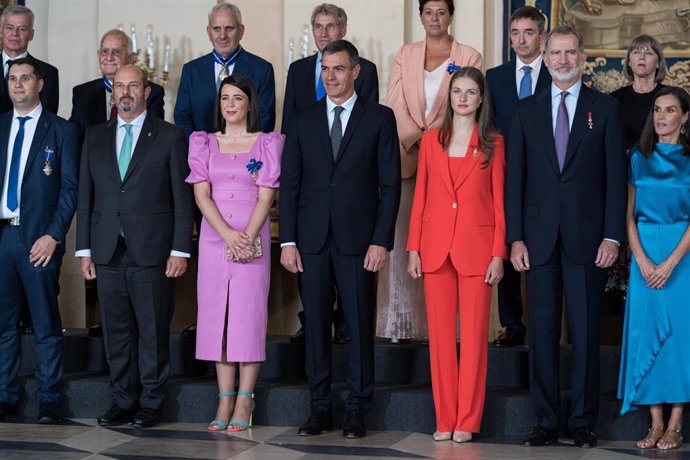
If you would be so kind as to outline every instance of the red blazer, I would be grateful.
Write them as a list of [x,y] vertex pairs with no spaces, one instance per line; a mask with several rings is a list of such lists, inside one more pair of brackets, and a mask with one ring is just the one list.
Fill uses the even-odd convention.
[[504,181],[505,161],[503,137],[499,135],[495,142],[494,154],[488,167],[482,169],[483,155],[478,151],[477,159],[473,158],[473,149],[478,146],[478,132],[476,124],[456,183],[453,187],[448,162],[448,154],[438,141],[438,129],[426,131],[421,141],[415,192],[411,213],[407,247],[408,251],[417,250],[420,254],[423,272],[433,272],[440,268],[449,254],[455,268],[463,276],[484,276],[492,257],[508,258],[505,236],[504,195]]

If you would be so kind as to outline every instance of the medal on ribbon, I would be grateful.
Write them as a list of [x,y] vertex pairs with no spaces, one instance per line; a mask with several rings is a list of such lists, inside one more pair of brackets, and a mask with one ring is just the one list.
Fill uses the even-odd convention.
[[52,174],[53,170],[51,163],[54,154],[54,150],[47,146],[46,146],[44,150],[44,166],[42,170],[43,172],[46,176],[50,176]]

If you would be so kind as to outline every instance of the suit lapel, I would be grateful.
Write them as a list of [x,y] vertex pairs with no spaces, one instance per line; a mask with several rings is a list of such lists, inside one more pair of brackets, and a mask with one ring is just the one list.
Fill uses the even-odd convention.
[[102,122],[107,120],[106,109],[106,105],[104,96],[105,89],[101,79],[97,80],[94,80],[94,83],[89,90],[92,94],[88,99],[96,102],[87,106],[89,112],[88,120]]
[[365,104],[362,97],[358,95],[349,118],[346,129],[344,133],[339,152],[336,157],[336,164],[339,161],[346,149],[348,144],[352,138],[355,131],[365,111]]
[[[415,73],[414,75],[416,94],[412,97],[408,99],[408,106],[411,117],[417,122],[418,126],[427,126],[425,119],[424,71],[426,42],[425,40],[414,45],[411,55],[411,67]],[[405,79],[405,73],[403,69],[402,79]]]
[[[469,144],[459,172],[457,180],[454,186],[455,191],[460,188],[460,187],[474,169],[477,164],[482,161],[479,154],[478,131],[478,125],[475,124]],[[477,152],[476,159],[474,154],[475,148]]]
[[105,157],[104,161],[107,163],[106,168],[112,172],[115,182],[119,184],[121,181],[119,173],[117,145],[116,139],[117,127],[117,116],[116,118],[109,120],[103,128],[104,132],[103,139],[103,145],[108,153]]
[[45,151],[44,147],[53,147],[51,146],[44,146],[43,141],[52,122],[48,117],[47,112],[44,108],[38,121],[28,155],[25,167],[23,179],[26,179],[33,164],[39,152],[43,153]]
[[545,153],[556,174],[560,174],[560,170],[558,163],[557,156],[554,143],[552,109],[551,88],[550,86],[538,93],[534,100],[535,106],[535,126],[542,130],[546,128],[541,137],[543,144]]
[[449,168],[448,151],[442,147],[442,145],[438,142],[432,142],[432,156],[440,172],[441,179],[450,195],[454,197],[455,196],[454,192]]
[[[5,175],[8,159],[8,154],[9,134],[11,127],[13,112],[7,112],[0,120],[0,184],[4,184]],[[2,190],[0,187],[0,193]]]
[[155,138],[157,133],[152,120],[153,115],[148,112],[143,124],[142,129],[133,152],[132,157],[129,164],[124,178],[122,182],[126,182],[130,177],[137,166],[145,155]]
[[307,94],[311,97],[313,101],[316,101],[316,88],[315,77],[317,57],[315,53],[314,55],[307,57],[307,64],[305,67],[306,72],[303,77],[307,84],[306,86],[308,90]]
[[329,160],[333,163],[332,149],[330,139],[330,134],[328,126],[328,118],[326,100],[326,96],[317,104],[316,115],[318,135],[323,145],[323,151],[328,153]]
[[538,92],[549,85],[551,81],[550,75],[548,69],[542,60],[542,63],[538,77],[537,84],[535,92]]
[[579,95],[573,120],[572,119],[571,129],[569,134],[567,151],[563,169],[565,170],[568,164],[572,162],[572,158],[576,155],[580,142],[587,133],[588,129],[588,113],[592,112],[593,93],[589,88],[582,84]]
[[508,100],[504,103],[513,107],[517,103],[518,99],[518,93],[515,79],[516,69],[516,64],[517,64],[515,60],[510,60],[508,67],[508,72],[504,72],[502,75],[501,87],[505,88],[507,92]]

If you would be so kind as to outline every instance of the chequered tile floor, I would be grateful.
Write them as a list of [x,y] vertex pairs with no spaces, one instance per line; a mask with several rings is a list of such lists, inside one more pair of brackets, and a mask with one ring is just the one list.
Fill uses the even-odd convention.
[[9,423],[0,423],[0,460],[52,459],[58,460],[85,459],[95,460],[112,459],[122,460],[233,459],[243,460],[344,459],[465,459],[469,460],[492,459],[549,459],[566,460],[585,459],[589,460],[630,459],[636,457],[673,460],[690,458],[690,446],[668,452],[637,450],[631,442],[614,442],[600,441],[599,447],[592,449],[576,448],[566,439],[554,446],[535,448],[522,447],[517,439],[479,437],[472,443],[434,442],[428,434],[386,431],[370,432],[367,437],[357,440],[346,440],[336,431],[315,437],[298,437],[294,427],[259,426],[242,433],[210,433],[202,424],[165,423],[153,429],[137,430],[127,426],[108,428],[97,427],[94,419],[74,419],[57,426],[34,425],[32,420],[19,419]]

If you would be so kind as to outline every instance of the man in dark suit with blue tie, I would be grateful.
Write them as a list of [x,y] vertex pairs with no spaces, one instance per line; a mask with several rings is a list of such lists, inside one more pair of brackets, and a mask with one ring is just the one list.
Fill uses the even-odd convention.
[[[289,67],[283,108],[281,132],[286,135],[295,111],[314,104],[324,98],[326,94],[325,89],[321,76],[321,63],[323,50],[330,42],[343,39],[347,31],[347,15],[345,10],[333,4],[324,3],[315,7],[312,13],[311,22],[314,39],[318,50],[317,54],[312,55],[294,62]],[[360,57],[360,72],[355,82],[355,91],[358,96],[375,103],[379,102],[378,79],[376,64]],[[346,343],[349,339],[346,330],[344,318],[338,300],[334,315],[334,343]],[[289,339],[294,343],[300,343],[304,341],[304,315],[302,310],[299,314],[301,328]]]
[[30,57],[38,63],[41,69],[41,78],[44,82],[40,95],[41,106],[47,111],[57,114],[59,102],[59,90],[58,69],[51,65],[36,59],[28,53],[28,45],[34,36],[34,13],[24,5],[12,5],[4,9],[1,17],[2,49],[2,56],[3,70],[0,74],[0,114],[12,110],[13,106],[9,93],[6,79],[9,61],[25,57]]
[[[73,87],[72,110],[69,121],[77,125],[82,139],[88,127],[107,121],[117,115],[117,109],[112,92],[113,77],[122,65],[132,64],[136,56],[132,49],[131,40],[127,34],[118,29],[113,29],[106,32],[101,39],[100,46],[98,53],[99,65],[102,77],[90,81]],[[151,92],[147,100],[147,111],[159,118],[164,119],[164,87],[150,81]]]
[[[509,61],[497,67],[487,70],[486,76],[494,109],[495,124],[504,137],[506,146],[508,146],[510,119],[517,101],[529,96],[547,87],[552,82],[547,68],[542,63],[542,47],[545,36],[545,18],[539,10],[531,6],[524,6],[514,11],[510,19],[509,35],[515,56]],[[496,346],[508,347],[524,344],[526,329],[522,321],[523,311],[521,275],[515,271],[511,263],[507,260],[504,264],[504,276],[498,287],[498,307],[500,322],[506,328],[493,343]],[[506,151],[508,157],[511,152]]]
[[159,422],[164,400],[164,387],[169,374],[170,328],[174,304],[175,279],[185,273],[190,254],[193,219],[192,188],[184,181],[189,173],[186,138],[182,130],[148,113],[145,102],[150,91],[145,72],[136,65],[124,65],[114,76],[113,93],[119,110],[116,119],[88,128],[82,149],[77,219],[76,252],[84,279],[96,279],[107,361],[110,369],[110,390],[113,403],[109,410],[97,419],[100,426],[112,426],[130,422],[137,427],[153,427]]
[[65,249],[64,241],[76,208],[78,181],[78,136],[76,127],[45,109],[40,102],[39,94],[43,86],[39,64],[31,58],[19,58],[9,65],[7,88],[15,109],[0,116],[0,172],[2,179],[2,195],[0,201],[0,285],[4,289],[0,301],[0,416],[0,420],[16,412],[21,393],[18,378],[20,366],[20,339],[18,327],[22,305],[26,299],[33,318],[35,334],[37,398],[39,405],[39,423],[57,423],[62,420],[58,410],[63,369],[63,338],[58,303],[60,265]]
[[275,125],[275,86],[273,68],[269,62],[243,49],[240,45],[244,32],[240,10],[235,4],[221,3],[214,6],[210,11],[207,32],[213,47],[213,51],[184,65],[181,76],[174,113],[175,124],[183,128],[188,137],[194,131],[215,132],[214,118],[218,84],[227,76],[234,73],[244,75],[251,79],[257,89],[261,119],[261,132],[272,132]]
[[547,88],[518,102],[511,120],[506,178],[506,213],[507,239],[511,244],[511,261],[517,271],[525,273],[529,314],[528,332],[530,352],[530,389],[537,419],[535,424],[524,440],[525,445],[540,446],[557,442],[561,420],[561,395],[559,385],[559,346],[562,307],[564,293],[568,315],[569,339],[572,345],[571,408],[568,424],[575,445],[594,447],[597,443],[595,430],[599,405],[599,340],[606,271],[618,258],[618,244],[624,238],[627,194],[626,156],[620,108],[614,98],[589,88],[581,82],[582,67],[586,59],[582,36],[567,26],[558,26],[547,35],[544,60],[554,82]]
[[399,146],[395,119],[391,109],[360,97],[353,88],[360,69],[357,49],[344,39],[329,43],[323,50],[322,75],[327,96],[318,103],[296,112],[289,130],[281,166],[280,219],[281,264],[292,273],[300,273],[305,319],[305,367],[311,394],[311,416],[298,431],[298,435],[316,435],[333,429],[331,381],[331,341],[332,307],[337,286],[350,337],[347,370],[349,393],[345,402],[346,415],[342,434],[349,438],[363,437],[366,432],[363,418],[372,404],[374,385],[373,333],[373,291],[374,275],[385,263],[387,252],[392,249],[401,185]]

